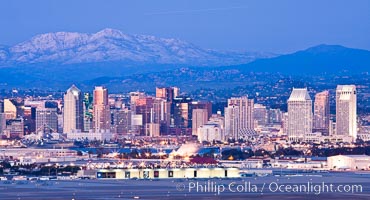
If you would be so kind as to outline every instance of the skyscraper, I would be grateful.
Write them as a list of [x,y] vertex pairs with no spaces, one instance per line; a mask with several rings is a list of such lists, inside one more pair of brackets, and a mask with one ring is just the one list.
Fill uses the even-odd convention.
[[225,107],[225,136],[228,138],[240,139],[239,133],[240,129],[239,121],[240,123],[240,115],[239,113],[240,109],[238,106],[234,105],[230,105],[227,107]]
[[128,108],[122,108],[124,109],[120,109],[114,110],[114,119],[113,117],[114,123],[114,128],[113,133],[117,134],[118,138],[120,138],[129,133],[131,129],[131,110],[126,109]]
[[16,119],[17,117],[17,108],[14,104],[10,99],[4,99],[4,110],[3,112],[5,113],[7,121],[9,119]]
[[179,96],[179,92],[180,92],[179,88],[175,87],[165,87],[163,88],[156,88],[156,96],[157,98],[161,98],[165,99],[170,102],[172,102],[172,100],[178,96]]
[[110,114],[110,108],[108,102],[108,90],[104,87],[100,86],[96,86],[94,91],[93,98],[93,127],[96,132],[105,131],[111,130],[110,129],[110,121],[111,123]]
[[304,141],[306,134],[312,133],[312,101],[307,91],[307,88],[294,88],[288,100],[288,136],[290,141],[299,142]]
[[54,133],[58,131],[58,123],[57,108],[46,108],[41,106],[37,108],[36,109],[36,132],[49,133]]
[[63,133],[67,133],[73,130],[77,130],[84,131],[84,120],[83,103],[84,97],[80,90],[74,85],[72,85],[66,92],[64,95],[64,99],[63,120]]
[[283,112],[279,109],[269,109],[268,112],[268,123],[270,124],[274,124],[276,123],[281,124],[283,120],[282,121],[283,117]]
[[212,104],[211,102],[201,101],[192,101],[190,107],[191,105],[191,109],[205,109],[207,112],[207,116],[209,119],[212,115]]
[[23,107],[23,111],[24,127],[25,131],[24,134],[27,135],[35,132],[36,128],[36,107],[28,106],[28,105]]
[[261,104],[254,104],[254,117],[255,123],[256,125],[265,126],[267,124],[268,120],[268,113],[266,108],[267,107]]
[[354,85],[338,85],[336,91],[336,134],[339,135],[346,136],[350,136],[355,140],[357,137],[357,107],[356,86]]
[[135,113],[136,109],[135,106],[136,100],[143,98],[147,97],[146,96],[143,92],[131,92],[129,93],[130,99],[130,108],[133,113],[133,114],[137,114]]
[[140,128],[140,135],[145,135],[145,130],[147,122],[148,123],[152,123],[154,120],[153,112],[153,108],[154,98],[150,97],[147,97],[143,98],[137,99],[134,105],[135,105],[135,114],[140,115],[142,115],[142,125]]
[[92,128],[93,116],[93,96],[89,93],[84,93],[83,107],[84,117],[84,126],[83,130],[86,132],[90,132],[88,131]]
[[4,104],[3,100],[0,100],[0,113],[3,113],[4,111]]
[[208,119],[208,111],[205,109],[193,109],[192,112],[192,135],[198,135],[197,132],[199,127],[207,123]]
[[171,102],[169,102],[165,99],[159,98],[155,98],[154,103],[153,101],[152,123],[159,123],[160,125],[160,133],[163,134],[167,134],[169,130],[171,115]]
[[6,118],[5,114],[0,112],[0,137],[3,133],[3,131],[6,127]]
[[228,105],[236,105],[239,110],[238,115],[239,113],[239,128],[242,132],[243,128],[245,130],[249,130],[247,129],[253,130],[254,128],[254,110],[254,100],[252,99],[248,99],[247,95],[242,97],[238,97],[236,98],[234,97],[230,99],[228,99]]
[[171,111],[171,117],[173,121],[173,126],[177,128],[190,128],[192,125],[192,121],[191,123],[192,117],[191,118],[192,113],[192,109],[191,104],[193,100],[189,97],[177,97],[173,99],[173,101]]
[[323,135],[328,135],[329,133],[330,110],[329,99],[329,91],[325,91],[318,93],[315,95],[314,110],[314,116],[313,127],[315,133],[317,131],[323,133]]

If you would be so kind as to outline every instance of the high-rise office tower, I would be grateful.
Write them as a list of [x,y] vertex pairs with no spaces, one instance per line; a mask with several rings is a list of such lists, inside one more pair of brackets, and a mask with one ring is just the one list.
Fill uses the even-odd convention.
[[192,120],[191,114],[192,116],[192,111],[191,107],[192,99],[189,97],[177,97],[173,99],[173,100],[171,108],[171,117],[173,121],[173,124],[170,124],[177,128],[191,128],[192,124],[191,120]]
[[320,132],[324,135],[328,135],[329,133],[330,110],[329,99],[329,91],[325,91],[318,93],[315,95],[314,108],[314,114],[313,129],[315,133],[317,131]]
[[198,135],[197,132],[199,127],[207,123],[208,121],[208,111],[205,109],[193,109],[192,112],[192,135]]
[[84,131],[84,120],[83,103],[84,97],[80,90],[74,85],[72,85],[66,92],[64,95],[64,99],[63,120],[63,131],[64,133],[68,133],[72,131],[73,130],[77,130]]
[[225,135],[227,138],[231,138],[238,139],[240,138],[239,131],[240,133],[240,124],[239,126],[240,119],[240,115],[239,113],[240,109],[238,106],[234,105],[229,105],[227,108],[226,106],[224,111],[225,115]]
[[282,124],[283,133],[288,134],[288,127],[289,119],[288,112],[286,112],[282,114],[282,121],[281,126]]
[[195,101],[191,102],[191,109],[203,109],[207,110],[207,116],[209,119],[212,115],[212,104],[211,102],[207,102],[203,101],[204,102],[198,101]]
[[159,98],[155,98],[154,102],[153,102],[152,121],[150,122],[160,124],[160,133],[162,134],[166,134],[168,133],[171,119],[171,103],[169,102],[165,99]]
[[112,132],[116,134],[117,134],[118,138],[120,138],[130,133],[131,127],[131,111],[126,108],[122,108],[124,109],[120,109],[114,110],[114,119],[113,117],[114,123],[114,129]]
[[142,92],[131,92],[129,93],[130,99],[130,108],[133,113],[134,114],[135,114],[136,108],[135,109],[135,104],[138,99],[144,98],[146,97],[144,93]]
[[180,89],[176,87],[166,87],[162,88],[156,88],[156,96],[157,98],[161,98],[165,99],[170,102],[172,102],[173,99],[179,96]]
[[268,113],[266,108],[267,107],[261,104],[254,104],[254,116],[255,124],[258,125],[263,126],[267,124],[268,120]]
[[290,141],[295,142],[300,142],[305,140],[305,135],[312,133],[312,101],[308,93],[307,88],[294,88],[288,100],[288,136]]
[[4,104],[3,100],[0,100],[0,113],[3,113],[4,111]]
[[147,123],[145,126],[145,134],[146,136],[155,137],[159,137],[160,135],[160,124],[156,123]]
[[100,86],[96,86],[94,91],[93,98],[93,127],[96,132],[105,131],[106,131],[110,130],[111,118],[110,112],[110,108],[108,102],[108,90],[104,87]]
[[24,133],[25,135],[30,134],[35,132],[36,128],[36,107],[26,106],[24,106],[23,109],[23,113],[24,127],[25,131]]
[[6,116],[7,121],[9,119],[16,119],[17,117],[17,108],[14,104],[10,99],[4,99],[4,112]]
[[3,133],[3,131],[6,127],[6,118],[5,114],[0,112],[0,137]]
[[53,133],[58,132],[58,121],[57,108],[47,108],[40,106],[41,107],[36,108],[36,132],[41,132],[45,134],[49,133]]
[[242,97],[234,97],[230,99],[228,99],[228,105],[234,105],[238,107],[239,109],[239,125],[240,131],[247,130],[253,130],[254,128],[254,110],[254,100],[252,99],[248,99],[247,95]]
[[336,91],[336,135],[350,136],[355,140],[357,137],[357,107],[356,86],[354,85],[338,85]]
[[283,112],[279,109],[269,109],[268,112],[268,123],[271,124],[281,124],[283,120]]
[[84,93],[83,107],[84,117],[84,125],[83,130],[86,132],[90,132],[88,131],[92,129],[93,115],[93,96],[89,93]]
[[154,119],[153,112],[153,107],[154,99],[151,97],[146,97],[144,98],[137,99],[134,105],[135,105],[135,114],[140,115],[142,115],[142,126],[138,128],[140,128],[140,135],[145,135],[145,130],[147,122],[148,123],[152,123]]

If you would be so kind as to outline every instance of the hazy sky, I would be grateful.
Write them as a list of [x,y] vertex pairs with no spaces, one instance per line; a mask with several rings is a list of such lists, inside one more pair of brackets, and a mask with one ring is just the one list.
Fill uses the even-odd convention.
[[160,37],[177,38],[191,42],[201,47],[222,50],[264,51],[281,53],[294,51],[322,43],[331,44],[340,44],[345,46],[370,50],[370,0],[231,0],[134,0],[128,1],[122,0],[0,0],[0,44],[11,45],[21,42],[37,34],[49,32],[64,31],[84,32],[93,33],[105,28],[114,28],[130,34],[146,34]]

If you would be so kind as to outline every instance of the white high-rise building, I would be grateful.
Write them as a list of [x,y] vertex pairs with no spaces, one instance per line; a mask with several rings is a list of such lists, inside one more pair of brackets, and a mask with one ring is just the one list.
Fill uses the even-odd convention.
[[228,106],[233,105],[237,106],[239,109],[239,128],[242,133],[245,130],[253,130],[254,128],[254,100],[252,99],[248,99],[247,95],[242,97],[235,97],[228,99]]
[[298,142],[305,141],[305,136],[312,133],[312,124],[313,124],[312,120],[313,116],[312,111],[312,101],[307,91],[307,88],[294,88],[288,100],[288,136],[290,141]]
[[357,103],[356,86],[354,85],[338,85],[336,91],[336,135],[349,136],[351,136],[354,141],[357,137]]
[[239,110],[240,110],[238,106],[232,105],[227,106],[229,107],[225,107],[225,136],[229,138],[239,139],[239,129],[240,131],[239,124],[240,119]]
[[64,95],[64,99],[63,118],[63,132],[66,133],[70,132],[74,130],[84,131],[84,123],[83,102],[83,95],[79,89],[74,85],[72,85],[66,92]]

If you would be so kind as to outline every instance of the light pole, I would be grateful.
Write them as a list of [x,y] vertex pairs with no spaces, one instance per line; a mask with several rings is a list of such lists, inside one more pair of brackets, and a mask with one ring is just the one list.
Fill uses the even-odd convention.
[[58,175],[58,170],[59,164],[57,162],[55,166],[56,168],[56,178]]

